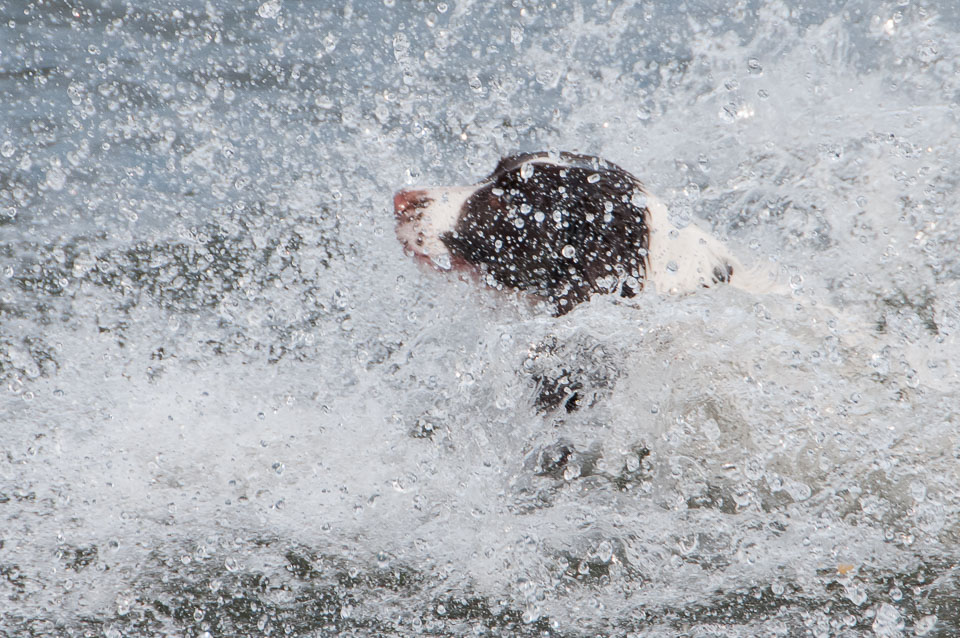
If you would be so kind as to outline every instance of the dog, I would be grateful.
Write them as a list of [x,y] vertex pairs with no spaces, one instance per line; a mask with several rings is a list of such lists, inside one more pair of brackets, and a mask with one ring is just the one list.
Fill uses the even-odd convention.
[[669,222],[667,208],[639,180],[621,167],[596,157],[579,154],[538,152],[514,155],[501,160],[490,175],[474,186],[412,188],[395,193],[396,234],[406,253],[438,270],[475,273],[495,289],[521,291],[547,301],[559,317],[596,294],[617,294],[630,298],[649,283],[659,292],[682,294],[723,283],[751,290],[764,288],[762,277],[744,267],[721,242],[693,224],[679,229]]

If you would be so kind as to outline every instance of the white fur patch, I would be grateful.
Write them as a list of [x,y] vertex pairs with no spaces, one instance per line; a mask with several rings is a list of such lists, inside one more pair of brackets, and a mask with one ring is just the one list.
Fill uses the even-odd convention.
[[669,222],[666,206],[658,199],[648,194],[646,204],[649,211],[647,222],[649,233],[646,279],[655,285],[658,292],[670,294],[684,294],[715,283],[717,272],[725,276],[732,268],[733,276],[729,279],[733,281],[744,268],[720,241],[693,225],[679,229]]

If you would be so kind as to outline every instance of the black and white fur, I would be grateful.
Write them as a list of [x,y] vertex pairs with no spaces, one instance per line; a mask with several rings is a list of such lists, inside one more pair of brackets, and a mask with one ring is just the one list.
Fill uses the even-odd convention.
[[542,152],[517,155],[503,159],[489,176],[475,186],[419,188],[399,191],[394,198],[398,237],[407,252],[441,270],[479,271],[485,282],[497,288],[523,291],[548,300],[560,316],[594,294],[615,293],[630,297],[647,284],[653,284],[658,292],[682,294],[723,282],[751,290],[766,291],[763,278],[745,268],[720,241],[692,224],[680,229],[670,223],[665,205],[647,191],[638,179],[618,166],[595,157],[568,153],[552,154]]

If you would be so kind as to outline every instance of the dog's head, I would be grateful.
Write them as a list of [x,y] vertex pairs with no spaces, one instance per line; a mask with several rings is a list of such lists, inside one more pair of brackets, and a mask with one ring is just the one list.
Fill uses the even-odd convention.
[[619,167],[594,157],[563,153],[556,155],[540,153],[511,156],[500,161],[492,174],[475,186],[464,187],[411,189],[395,194],[394,205],[398,220],[397,235],[408,252],[442,270],[478,268],[485,280],[495,287],[525,291],[549,300],[561,315],[596,293],[620,292],[628,297],[642,286],[649,236],[647,221],[647,196],[638,180]]

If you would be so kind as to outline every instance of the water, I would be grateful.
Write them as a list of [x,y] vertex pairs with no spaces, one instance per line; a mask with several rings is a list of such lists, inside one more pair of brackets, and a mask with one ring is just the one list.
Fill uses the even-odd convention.
[[[957,396],[958,264],[958,7],[949,3],[739,4],[569,3],[359,2],[324,5],[272,0],[265,3],[8,3],[0,7],[0,412],[0,629],[8,636],[323,635],[952,636],[960,631]],[[793,294],[755,296],[724,287],[676,300],[644,292],[631,306],[601,298],[553,319],[520,300],[417,267],[394,239],[390,196],[403,185],[467,183],[486,174],[502,154],[544,148],[596,153],[635,172],[668,203],[678,225],[694,221],[724,238],[743,259],[777,268]]]

